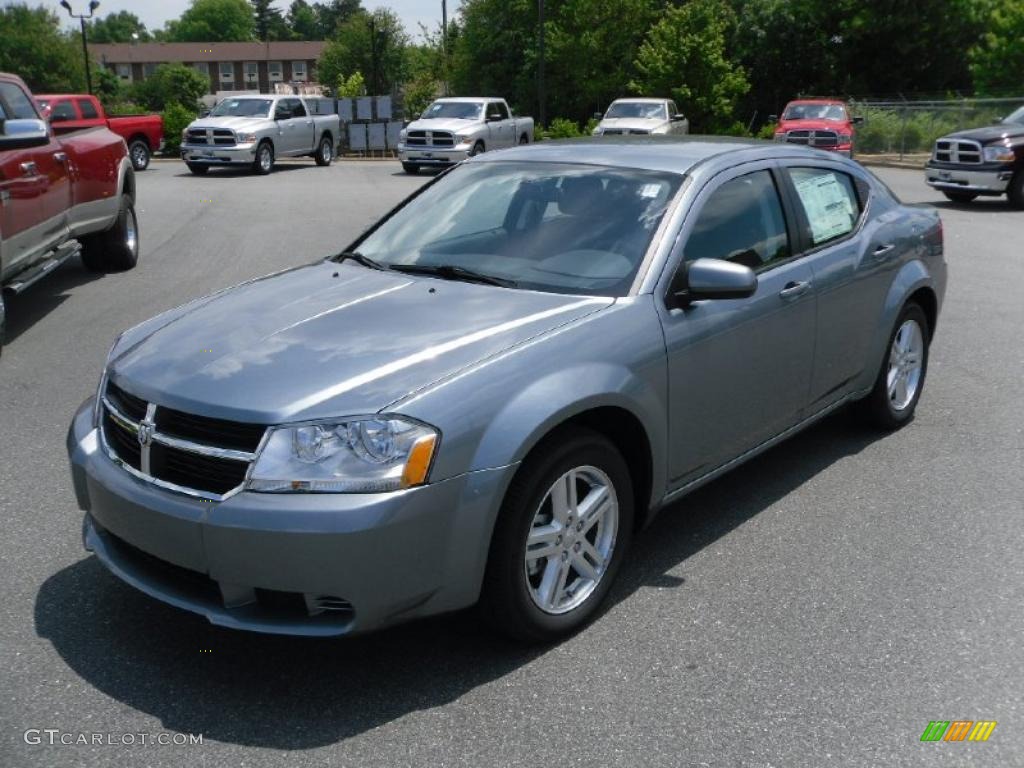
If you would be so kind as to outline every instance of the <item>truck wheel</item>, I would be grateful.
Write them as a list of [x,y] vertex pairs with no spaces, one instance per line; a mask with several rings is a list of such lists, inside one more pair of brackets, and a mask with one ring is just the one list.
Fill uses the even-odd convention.
[[130,196],[126,194],[121,197],[120,209],[114,224],[110,229],[81,239],[83,248],[82,255],[82,262],[88,270],[96,272],[124,271],[136,266],[139,250],[138,224],[133,202]]
[[197,175],[205,175],[209,169],[209,165],[190,163],[186,163],[188,169],[192,174]]
[[978,196],[974,193],[970,192],[943,191],[944,196],[951,201],[955,203],[966,204],[974,200]]
[[151,155],[149,147],[145,140],[141,139],[134,139],[129,146],[129,154],[133,168],[137,171],[141,171],[146,169],[150,162]]
[[253,165],[254,172],[260,175],[267,175],[272,171],[274,163],[274,150],[270,143],[265,141],[259,145]]
[[521,145],[525,145],[529,143],[529,139],[527,135],[523,134],[520,138],[519,143]]
[[470,157],[475,156],[484,152],[485,148],[483,142],[478,141],[474,145],[469,154]]
[[549,641],[573,631],[592,618],[608,592],[628,548],[633,527],[634,505],[631,476],[621,453],[607,438],[589,429],[569,428],[559,431],[531,453],[510,484],[497,519],[489,551],[479,609],[484,619],[502,633],[527,642]]
[[332,140],[328,137],[324,135],[319,145],[315,157],[316,164],[319,166],[329,166],[333,160],[334,154]]
[[1010,182],[1007,189],[1007,195],[1011,205],[1018,209],[1024,209],[1024,170],[1018,170],[1013,177]]
[[415,164],[402,162],[402,167],[405,173],[413,175],[418,174],[420,167]]

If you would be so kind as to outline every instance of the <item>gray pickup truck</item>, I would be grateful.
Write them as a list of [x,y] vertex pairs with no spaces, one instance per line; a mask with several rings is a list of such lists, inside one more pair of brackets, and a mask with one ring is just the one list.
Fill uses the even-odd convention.
[[182,132],[181,155],[192,174],[203,175],[213,166],[250,165],[255,173],[266,175],[272,171],[276,157],[312,156],[318,165],[326,166],[331,163],[341,130],[340,117],[336,114],[322,114],[318,106],[322,100],[290,95],[253,95],[230,97],[220,102],[208,115],[193,122]]

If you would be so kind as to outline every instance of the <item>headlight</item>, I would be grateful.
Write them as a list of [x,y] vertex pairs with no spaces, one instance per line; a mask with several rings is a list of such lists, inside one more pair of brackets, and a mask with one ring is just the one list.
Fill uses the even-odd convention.
[[592,132],[592,135],[599,136],[597,135],[602,135],[603,131],[603,129],[599,127],[595,127]]
[[992,146],[983,148],[983,154],[985,162],[1011,162],[1015,160],[1015,156],[1013,150],[1004,146]]
[[184,143],[187,139],[188,128],[182,130],[181,135],[181,139]]
[[473,134],[456,134],[455,138],[458,144],[462,144],[471,142],[474,138]]
[[788,135],[784,132],[778,132],[774,134],[774,140],[777,142],[785,142]]
[[257,136],[253,133],[237,133],[237,142],[242,144],[253,143],[257,142]]
[[837,134],[837,142],[840,144],[847,144],[851,143],[852,136],[849,134]]
[[400,142],[404,142],[406,140],[407,136],[407,131],[406,129],[402,129],[399,133],[399,140]]
[[247,485],[248,490],[264,492],[312,492],[367,493],[395,491],[425,483],[439,439],[439,433],[431,427],[398,417],[368,416],[330,423],[309,424],[274,428],[258,457]]

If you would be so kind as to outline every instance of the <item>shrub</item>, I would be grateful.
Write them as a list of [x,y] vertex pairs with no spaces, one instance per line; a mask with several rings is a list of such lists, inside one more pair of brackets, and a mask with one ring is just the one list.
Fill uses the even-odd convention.
[[552,139],[577,138],[582,135],[577,123],[565,118],[554,118],[545,129],[540,130],[541,138]]
[[163,111],[165,149],[166,153],[177,153],[180,146],[182,132],[196,117],[196,112],[172,101]]

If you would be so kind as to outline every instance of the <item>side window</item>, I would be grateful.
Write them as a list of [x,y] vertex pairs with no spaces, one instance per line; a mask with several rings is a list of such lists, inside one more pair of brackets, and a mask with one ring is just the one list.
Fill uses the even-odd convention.
[[98,118],[98,113],[92,102],[86,99],[78,99],[77,103],[83,119],[93,119]]
[[499,103],[495,102],[489,102],[487,109],[487,119],[503,119],[502,116]]
[[855,229],[860,215],[860,207],[852,178],[845,173],[823,168],[790,168],[788,171],[809,224],[809,233],[812,245],[817,246],[846,236]]
[[282,120],[289,119],[292,115],[290,106],[290,100],[284,99],[277,102],[275,109],[274,118],[277,120]]
[[792,254],[779,196],[770,172],[765,170],[751,173],[726,182],[711,194],[702,207],[684,248],[684,259],[688,261],[700,258],[715,258],[734,262],[758,270],[788,258]]
[[305,117],[307,114],[306,110],[301,100],[293,99],[292,102],[292,117],[294,118]]
[[77,120],[78,119],[73,108],[72,102],[68,100],[63,100],[52,103],[50,119],[52,123]]
[[673,117],[679,113],[675,102],[669,102],[668,107],[670,113],[669,118]]
[[39,119],[31,101],[19,87],[12,83],[0,83],[0,105],[8,119]]
[[496,106],[496,110],[499,117],[503,120],[509,119],[509,113],[507,108],[505,104],[497,101]]

